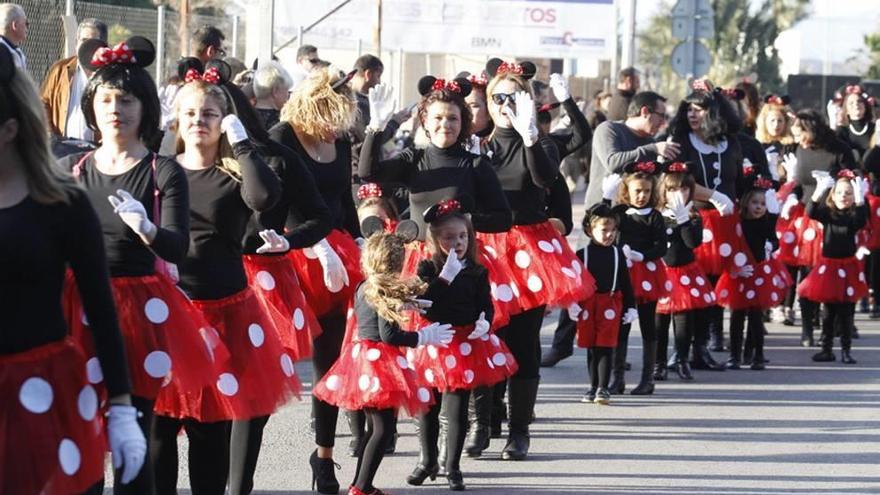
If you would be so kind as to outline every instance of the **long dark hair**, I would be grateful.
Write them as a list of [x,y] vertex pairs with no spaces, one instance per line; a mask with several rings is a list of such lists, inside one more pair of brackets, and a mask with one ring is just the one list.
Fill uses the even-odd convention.
[[808,109],[797,112],[795,118],[795,124],[801,128],[802,132],[811,136],[810,143],[813,148],[829,149],[834,145],[837,140],[833,130],[829,127],[820,113],[812,109]]
[[742,129],[742,122],[729,102],[719,91],[705,91],[699,90],[693,92],[680,102],[676,113],[670,124],[670,133],[677,142],[685,142],[691,130],[687,117],[688,110],[691,105],[695,105],[706,110],[706,114],[701,125],[702,140],[709,144],[717,144],[724,138],[737,134]]

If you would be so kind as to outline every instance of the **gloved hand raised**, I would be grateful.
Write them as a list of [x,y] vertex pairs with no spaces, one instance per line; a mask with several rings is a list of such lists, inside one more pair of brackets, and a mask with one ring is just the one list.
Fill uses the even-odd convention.
[[474,329],[468,336],[468,340],[473,340],[481,337],[485,335],[489,332],[490,328],[490,323],[485,318],[485,312],[481,312],[477,320],[474,325]]
[[228,142],[233,145],[248,139],[248,135],[244,126],[238,117],[234,114],[230,114],[225,116],[221,122],[221,131],[226,134]]
[[455,277],[459,274],[463,267],[462,263],[458,258],[457,254],[454,249],[450,249],[445,263],[440,272],[439,277],[450,284],[454,281]]
[[431,345],[443,347],[446,347],[448,343],[452,341],[454,334],[450,324],[441,324],[435,322],[418,330],[418,345]]
[[511,106],[508,100],[501,109],[501,112],[509,118],[512,126],[521,136],[525,145],[529,147],[535,144],[538,139],[538,130],[536,124],[536,110],[532,96],[528,92],[522,91],[517,91],[514,96],[515,105]]
[[550,74],[549,85],[557,101],[562,102],[566,101],[571,97],[570,94],[568,82],[566,78],[559,74]]
[[392,97],[392,89],[383,83],[380,83],[369,90],[368,94],[370,113],[370,121],[368,127],[372,130],[378,132],[383,131],[390,120],[394,117],[396,108],[396,102]]

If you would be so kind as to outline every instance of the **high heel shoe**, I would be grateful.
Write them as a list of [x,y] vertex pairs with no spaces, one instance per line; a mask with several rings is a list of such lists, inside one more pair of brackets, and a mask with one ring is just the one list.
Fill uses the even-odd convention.
[[408,484],[415,486],[421,486],[426,479],[430,478],[431,482],[435,480],[439,471],[439,465],[436,465],[428,467],[419,464],[407,478],[406,480]]
[[459,470],[452,470],[446,474],[447,479],[449,488],[452,491],[464,491],[465,489],[462,472]]
[[693,376],[690,369],[689,364],[685,361],[680,361],[676,366],[675,370],[680,379],[685,380],[693,380]]
[[336,479],[334,469],[341,469],[341,466],[330,459],[318,458],[317,449],[311,455],[309,461],[312,471],[312,490],[322,494],[333,495],[339,494],[340,486],[338,480]]

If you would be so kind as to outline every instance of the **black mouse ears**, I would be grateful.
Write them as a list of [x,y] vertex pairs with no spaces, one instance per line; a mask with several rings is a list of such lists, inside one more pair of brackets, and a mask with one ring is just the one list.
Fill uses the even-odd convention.
[[526,61],[520,64],[506,62],[498,58],[492,58],[487,62],[485,70],[490,78],[500,74],[511,73],[519,76],[526,80],[533,78],[537,72],[537,68],[534,63]]
[[423,218],[426,223],[433,223],[450,214],[459,213],[463,214],[472,211],[473,207],[473,199],[466,195],[455,199],[445,199],[429,207],[423,214]]
[[668,162],[663,168],[662,173],[692,173],[690,164],[686,162]]
[[[397,225],[395,229],[395,234],[403,238],[404,242],[412,242],[418,238],[419,230],[418,224],[411,220],[402,220]],[[366,239],[377,233],[385,231],[385,222],[377,216],[370,216],[365,218],[361,223],[361,231]]]
[[156,55],[156,49],[152,42],[147,38],[140,36],[133,36],[113,47],[97,47],[92,53],[92,55],[88,62],[90,67],[98,68],[110,65],[134,65],[142,68],[146,68],[154,62]]
[[460,94],[462,97],[466,97],[472,92],[472,83],[466,78],[462,77],[458,77],[452,80],[447,80],[435,77],[427,74],[418,81],[418,90],[420,95],[425,96],[434,91],[441,91],[445,90]]
[[790,104],[791,100],[789,96],[785,95],[781,96],[772,94],[768,94],[764,99],[765,103],[783,106]]

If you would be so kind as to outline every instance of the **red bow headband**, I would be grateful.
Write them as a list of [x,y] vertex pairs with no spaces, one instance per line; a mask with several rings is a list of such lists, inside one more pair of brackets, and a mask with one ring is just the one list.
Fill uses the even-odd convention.
[[845,90],[847,94],[859,94],[859,95],[863,93],[863,91],[860,85],[849,85],[847,86],[846,86]]
[[461,88],[459,84],[455,81],[448,81],[448,82],[444,79],[436,79],[432,86],[432,91],[438,91],[447,90],[458,93],[461,93]]
[[760,189],[768,190],[773,188],[773,182],[766,178],[762,177],[758,177],[753,183],[753,187]]
[[689,170],[686,164],[682,162],[674,162],[668,166],[666,170],[670,173],[688,173]]
[[523,73],[523,69],[521,65],[514,63],[502,62],[497,69],[496,74],[500,74],[509,73],[520,75]]
[[692,82],[692,89],[695,91],[702,91],[707,92],[711,91],[710,87],[708,83],[705,79],[697,79]]
[[479,75],[471,75],[468,79],[471,84],[475,86],[483,86],[483,87],[487,86],[488,82],[487,76],[483,73]]
[[776,95],[771,95],[767,97],[766,102],[767,103],[783,106],[785,105],[785,103],[781,97]]
[[96,50],[91,61],[91,65],[95,67],[100,67],[112,64],[132,64],[136,63],[136,57],[132,51],[125,42],[121,42],[112,48],[106,47],[102,47]]
[[749,176],[754,174],[755,172],[754,167],[750,166],[744,166],[743,171],[743,175],[745,176]]
[[461,205],[459,201],[453,199],[441,201],[438,205],[437,216],[443,216],[450,213],[458,211],[461,209]]
[[654,174],[656,167],[653,162],[638,162],[633,168],[633,172],[643,172],[649,174]]
[[203,81],[207,83],[216,85],[220,83],[220,76],[219,72],[215,67],[211,67],[201,74],[195,69],[192,68],[187,71],[185,75],[185,83],[190,83],[196,81]]
[[848,179],[854,179],[856,177],[853,171],[849,169],[841,169],[837,174],[836,178],[839,179],[843,178]]
[[381,188],[378,184],[374,183],[365,183],[358,188],[357,195],[358,199],[362,201],[371,198],[378,198],[383,196],[383,192]]

